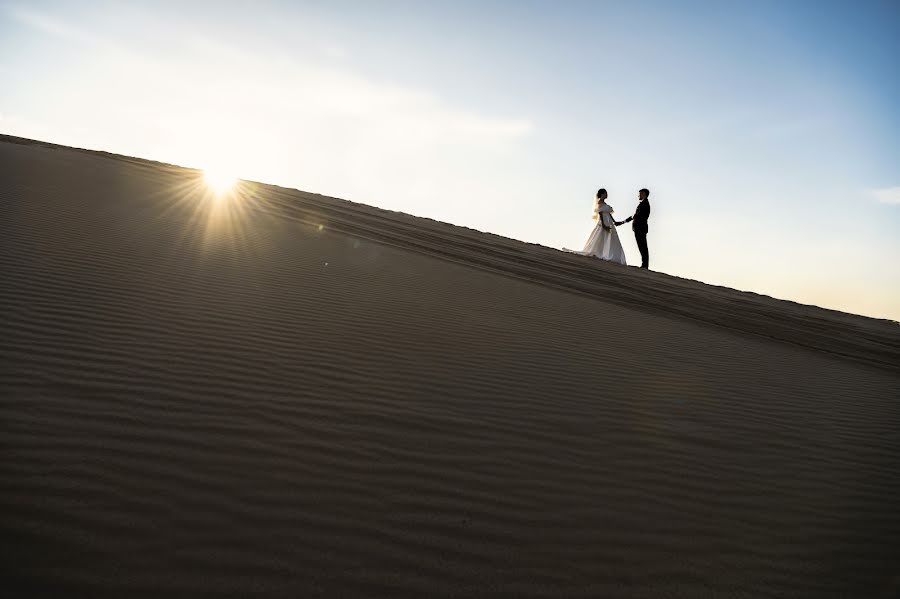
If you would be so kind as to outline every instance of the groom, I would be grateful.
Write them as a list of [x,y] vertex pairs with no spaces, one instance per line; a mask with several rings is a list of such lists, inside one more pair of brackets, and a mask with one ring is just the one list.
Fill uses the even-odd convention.
[[626,220],[615,222],[617,226],[633,220],[632,227],[639,250],[641,254],[642,260],[641,268],[647,269],[649,265],[649,252],[647,244],[648,220],[650,215],[649,190],[645,188],[639,191],[639,203],[634,215],[627,218]]

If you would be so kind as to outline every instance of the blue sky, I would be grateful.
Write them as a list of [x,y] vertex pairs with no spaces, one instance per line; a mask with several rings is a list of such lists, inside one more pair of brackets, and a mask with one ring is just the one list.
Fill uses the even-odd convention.
[[[602,185],[620,217],[633,211],[639,187],[651,188],[651,260],[654,270],[852,312],[900,320],[900,38],[900,2],[354,2],[0,2],[0,132],[203,167],[225,168],[246,177],[400,210],[555,247],[580,247],[589,232],[592,195]],[[629,230],[620,229],[630,263],[640,260]]]

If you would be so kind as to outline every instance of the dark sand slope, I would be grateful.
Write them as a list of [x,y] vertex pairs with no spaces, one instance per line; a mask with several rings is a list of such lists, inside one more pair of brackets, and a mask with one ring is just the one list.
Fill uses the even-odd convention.
[[[208,596],[561,597],[890,597],[900,591],[900,337],[897,325],[618,267],[486,234],[310,194],[256,184],[242,184],[240,202],[220,203],[193,189],[196,171],[6,138],[0,141],[0,546],[4,584],[21,586],[21,596],[110,597]],[[608,339],[627,368],[613,373],[603,356]]]

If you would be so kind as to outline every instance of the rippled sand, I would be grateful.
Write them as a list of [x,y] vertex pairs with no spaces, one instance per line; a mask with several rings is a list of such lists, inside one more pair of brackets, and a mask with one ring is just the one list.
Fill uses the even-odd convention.
[[210,197],[197,171],[4,137],[0,141],[0,545],[4,583],[24,597],[320,596],[441,597],[891,597],[900,591],[900,336],[896,325],[613,265],[445,224],[273,186],[243,183],[231,199]]

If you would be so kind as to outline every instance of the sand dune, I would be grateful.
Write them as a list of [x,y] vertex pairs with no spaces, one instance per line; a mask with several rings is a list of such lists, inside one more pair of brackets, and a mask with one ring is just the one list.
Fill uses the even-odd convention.
[[[900,592],[900,333],[897,325],[613,265],[458,227],[294,190],[244,182],[231,200],[207,196],[195,170],[7,137],[0,140],[0,486],[3,580],[26,596],[143,597],[173,596],[596,597],[888,597]],[[613,338],[623,371],[610,369],[601,340]]]

